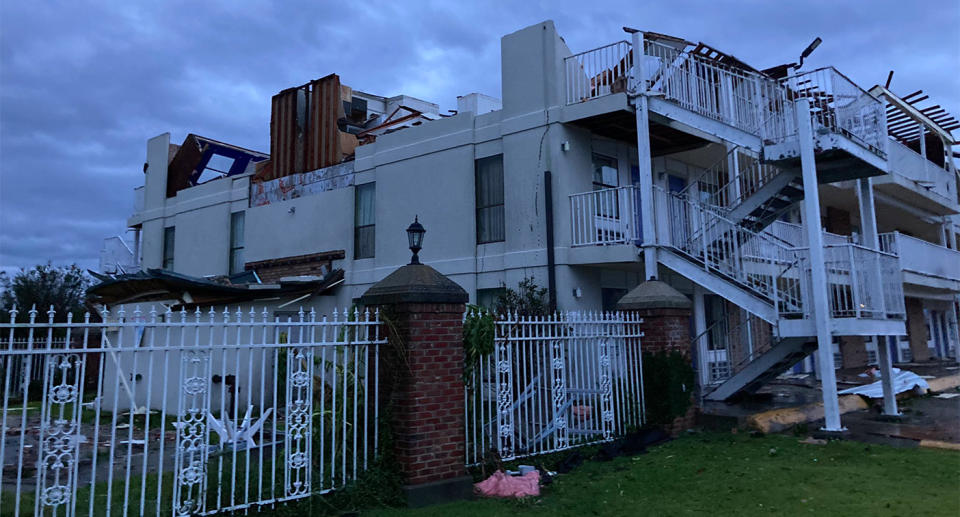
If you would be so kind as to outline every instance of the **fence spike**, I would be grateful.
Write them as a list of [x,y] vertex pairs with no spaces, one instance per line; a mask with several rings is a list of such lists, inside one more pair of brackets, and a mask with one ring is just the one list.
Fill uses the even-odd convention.
[[91,315],[89,311],[86,311],[84,315],[84,322],[85,324],[89,324]]
[[223,317],[223,321],[225,324],[229,322],[230,318],[230,313],[227,305],[224,306]]
[[56,313],[54,309],[54,307],[51,303],[47,312],[49,323],[52,323],[55,315]]
[[264,322],[268,322],[268,311],[266,306],[263,306],[262,315],[262,321]]
[[151,304],[150,315],[151,323],[155,324],[156,323],[157,313],[155,304]]
[[311,307],[310,312],[309,321],[311,322],[315,322],[316,320],[316,311],[314,307]]
[[11,310],[8,311],[10,315],[10,322],[15,324],[16,316],[18,313],[16,304],[14,304],[11,309]]
[[299,307],[298,314],[298,318],[300,323],[302,323],[304,320],[304,313],[302,305]]
[[118,322],[123,323],[125,319],[126,312],[125,310],[125,306],[121,305],[120,304],[119,308],[116,313],[117,318]]
[[241,308],[239,304],[236,307],[236,318],[237,322],[242,322],[243,313]]
[[72,322],[73,318],[73,313],[72,311],[68,311],[67,314],[67,323],[69,326]]

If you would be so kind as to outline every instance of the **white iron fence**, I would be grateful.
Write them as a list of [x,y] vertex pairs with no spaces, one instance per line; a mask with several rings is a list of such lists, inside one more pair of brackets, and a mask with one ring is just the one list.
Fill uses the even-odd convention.
[[202,515],[274,504],[336,489],[354,479],[375,460],[377,448],[378,389],[379,323],[377,314],[335,311],[331,319],[302,311],[286,317],[263,312],[172,311],[125,314],[122,308],[95,321],[88,313],[81,322],[54,323],[55,312],[10,312],[10,323],[0,323],[0,376],[3,384],[0,489],[0,515]]
[[495,352],[477,362],[465,389],[466,417],[466,465],[479,464],[491,451],[503,460],[558,451],[577,446],[609,440],[644,424],[640,319],[634,315],[622,313],[581,314],[567,313],[541,317],[512,316],[496,321]]

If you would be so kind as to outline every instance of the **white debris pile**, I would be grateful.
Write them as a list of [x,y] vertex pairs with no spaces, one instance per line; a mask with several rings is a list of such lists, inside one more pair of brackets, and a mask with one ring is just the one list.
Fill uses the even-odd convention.
[[[894,393],[899,393],[911,390],[918,390],[922,393],[928,390],[929,386],[926,380],[913,372],[902,370],[898,368],[892,368],[893,376],[893,385]],[[854,387],[839,392],[839,394],[856,394],[872,398],[882,398],[883,394],[881,374],[878,370],[874,369],[871,373],[871,377],[879,379],[872,383]]]

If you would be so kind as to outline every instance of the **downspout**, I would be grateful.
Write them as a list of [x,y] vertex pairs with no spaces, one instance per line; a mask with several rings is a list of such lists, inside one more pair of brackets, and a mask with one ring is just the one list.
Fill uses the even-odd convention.
[[547,260],[549,308],[550,312],[556,311],[557,307],[556,280],[556,269],[554,243],[554,229],[553,210],[552,187],[552,175],[550,170],[544,170],[544,185],[545,207]]

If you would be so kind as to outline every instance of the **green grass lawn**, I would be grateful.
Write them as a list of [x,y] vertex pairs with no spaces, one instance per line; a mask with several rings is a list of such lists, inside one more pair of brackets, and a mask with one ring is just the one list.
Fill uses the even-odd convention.
[[893,515],[960,516],[960,453],[923,449],[903,449],[845,441],[819,445],[800,444],[797,437],[777,435],[755,438],[746,434],[692,434],[650,450],[646,455],[618,458],[609,462],[588,462],[571,473],[557,477],[553,484],[544,488],[542,497],[525,500],[474,500],[415,510],[370,510],[362,516],[449,516],[549,515],[554,516],[625,515],[797,515],[864,516]]

